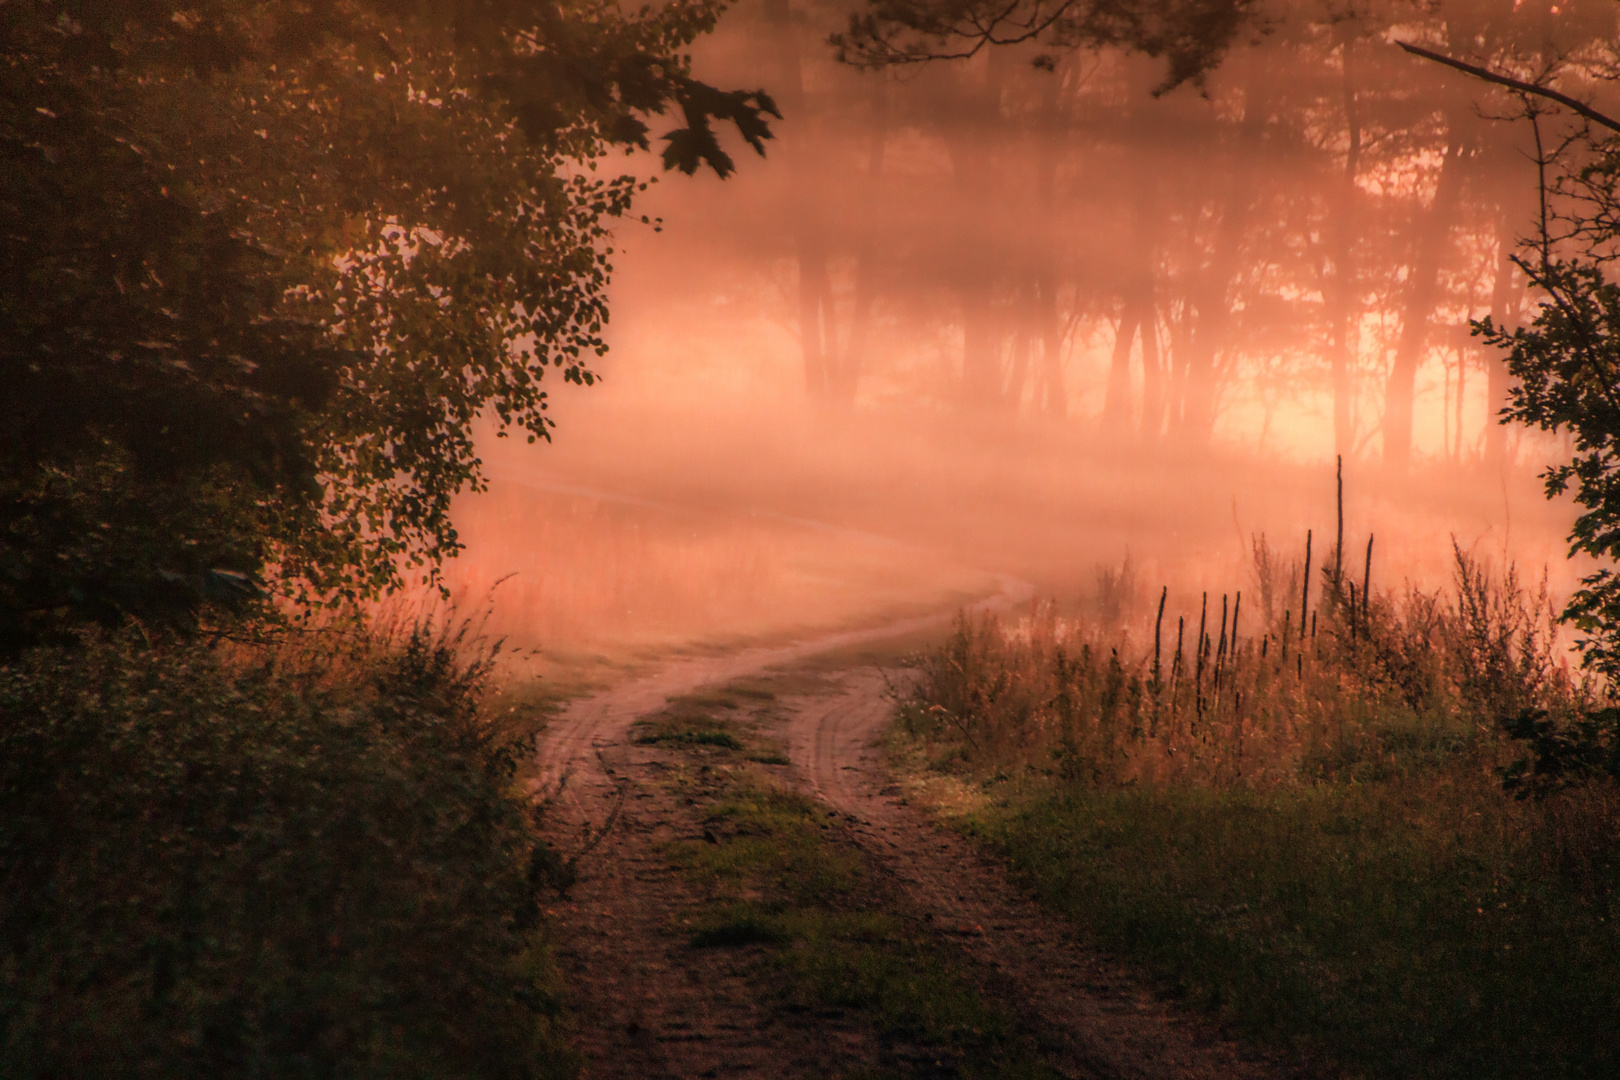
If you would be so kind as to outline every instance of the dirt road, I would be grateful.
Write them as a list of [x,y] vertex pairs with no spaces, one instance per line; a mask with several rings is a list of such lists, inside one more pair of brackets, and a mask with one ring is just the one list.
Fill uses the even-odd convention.
[[[830,1076],[857,1069],[880,1051],[847,1015],[783,1014],[757,999],[733,957],[687,949],[669,927],[702,901],[667,863],[663,853],[693,826],[656,777],[672,767],[666,754],[628,738],[636,718],[656,712],[673,696],[800,661],[817,653],[922,630],[949,619],[944,615],[777,648],[678,662],[663,671],[577,702],[549,729],[541,749],[542,784],[562,787],[555,828],[584,831],[624,807],[614,831],[582,866],[582,882],[555,911],[562,955],[581,996],[579,1042],[589,1077]],[[1218,1035],[1208,1022],[1157,999],[1118,965],[1076,943],[1072,929],[1025,899],[996,864],[907,805],[887,774],[876,742],[890,710],[883,675],[869,668],[835,673],[812,692],[781,701],[767,734],[787,749],[789,780],[845,815],[847,835],[882,867],[896,905],[927,924],[960,958],[980,988],[1018,1019],[1057,1074],[1073,1077],[1273,1077],[1302,1075],[1300,1070],[1257,1055]],[[1011,579],[985,606],[1004,607],[1028,600],[1028,588]]]

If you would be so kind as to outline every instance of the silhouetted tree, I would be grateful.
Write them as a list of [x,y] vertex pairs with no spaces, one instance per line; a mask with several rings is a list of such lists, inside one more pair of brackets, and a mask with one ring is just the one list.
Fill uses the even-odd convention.
[[85,621],[188,625],[204,607],[253,604],[265,584],[307,600],[375,596],[418,567],[428,579],[458,545],[448,512],[453,493],[483,483],[471,426],[484,413],[535,438],[548,436],[544,370],[589,384],[607,316],[608,222],[629,212],[637,181],[593,175],[608,147],[649,145],[649,118],[669,108],[681,115],[664,139],[665,167],[732,171],[713,125],[724,121],[761,152],[775,104],[761,92],[724,92],[691,78],[680,50],[712,26],[718,9],[699,0],[629,17],[597,1],[456,3],[203,0],[182,10],[141,0],[65,4],[19,0],[0,9],[0,609],[0,652],[58,635]]
[[[842,60],[862,66],[884,66],[970,57],[989,47],[1030,44],[1061,51],[1105,46],[1122,47],[1168,61],[1162,90],[1197,80],[1214,67],[1258,6],[1253,0],[1015,0],[1011,3],[988,0],[871,0],[865,10],[851,16],[847,29],[832,38]],[[1050,65],[1049,55],[1039,62]]]
[[[1607,270],[1620,255],[1620,120],[1551,85],[1562,72],[1598,84],[1620,82],[1620,53],[1606,39],[1523,77],[1421,48],[1403,47],[1517,94],[1535,131],[1542,182],[1538,220],[1524,254],[1513,260],[1541,296],[1540,308],[1529,325],[1511,329],[1488,317],[1475,323],[1475,331],[1506,354],[1507,371],[1515,378],[1502,419],[1573,436],[1573,460],[1548,468],[1543,475],[1549,499],[1574,489],[1574,500],[1581,508],[1570,537],[1571,555],[1586,554],[1607,563],[1583,578],[1562,616],[1586,635],[1578,644],[1586,667],[1607,677],[1612,688],[1620,674],[1620,579],[1612,565],[1620,556],[1620,289]],[[1560,105],[1578,115],[1578,126],[1547,122],[1547,112]],[[1616,719],[1611,709],[1603,714],[1612,733]]]

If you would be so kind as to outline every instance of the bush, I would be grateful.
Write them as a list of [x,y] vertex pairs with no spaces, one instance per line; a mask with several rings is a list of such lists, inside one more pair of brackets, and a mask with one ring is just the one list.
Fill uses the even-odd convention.
[[228,650],[195,646],[153,651],[102,638],[77,649],[37,649],[0,671],[0,1076],[526,1077],[561,1067],[549,1045],[551,1002],[531,871],[538,848],[532,812],[512,786],[517,748],[504,742],[476,708],[488,658],[463,662],[455,638],[417,628],[394,646],[323,658],[281,649]]

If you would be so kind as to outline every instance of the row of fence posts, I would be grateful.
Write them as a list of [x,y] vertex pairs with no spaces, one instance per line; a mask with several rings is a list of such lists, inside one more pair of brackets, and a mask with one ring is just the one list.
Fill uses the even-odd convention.
[[[1202,724],[1206,711],[1214,712],[1219,707],[1223,682],[1237,667],[1240,645],[1238,630],[1243,592],[1236,591],[1231,603],[1228,624],[1228,595],[1223,593],[1218,643],[1208,634],[1209,594],[1206,590],[1202,598],[1193,669],[1195,724]],[[1343,574],[1344,516],[1343,485],[1342,455],[1336,461],[1337,526],[1334,562],[1330,578],[1337,608],[1346,616],[1344,620],[1352,641],[1370,634],[1370,579],[1375,535],[1369,534],[1365,552],[1362,583],[1359,592],[1353,579],[1346,585]],[[1283,626],[1278,638],[1280,656],[1275,667],[1278,673],[1286,670],[1291,641],[1298,637],[1294,655],[1296,678],[1303,679],[1303,661],[1307,643],[1316,641],[1317,612],[1310,607],[1313,530],[1307,530],[1300,600],[1301,618],[1296,632],[1292,622],[1292,606],[1285,609]],[[1168,597],[1168,585],[1162,587],[1155,622],[1151,687],[1154,704],[1154,727],[1164,700],[1165,685],[1162,668],[1163,626]],[[1177,693],[1186,669],[1184,646],[1186,617],[1177,615],[1177,638],[1168,687],[1172,719],[1176,713]],[[1241,714],[1242,691],[1232,673],[1234,715]],[[1269,659],[1270,631],[1262,634],[1261,659]],[[1212,676],[1207,699],[1205,693],[1206,668]]]

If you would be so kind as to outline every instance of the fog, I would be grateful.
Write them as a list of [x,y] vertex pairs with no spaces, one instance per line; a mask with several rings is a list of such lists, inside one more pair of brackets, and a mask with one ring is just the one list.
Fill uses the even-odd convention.
[[[1106,50],[1057,53],[1052,71],[1032,63],[1040,49],[991,50],[970,60],[864,73],[836,63],[825,39],[844,11],[745,0],[695,54],[696,74],[719,85],[767,88],[785,112],[766,160],[737,145],[734,177],[665,175],[639,206],[662,226],[621,225],[615,240],[614,320],[598,387],[553,387],[554,444],[483,439],[492,489],[457,506],[466,552],[447,579],[465,601],[497,591],[497,630],[556,655],[650,650],[789,634],[956,602],[989,589],[992,573],[1018,574],[1067,605],[1094,603],[1102,580],[1128,564],[1139,604],[1169,587],[1172,611],[1194,607],[1198,592],[1254,589],[1253,544],[1263,535],[1283,559],[1302,559],[1309,528],[1318,566],[1334,542],[1336,455],[1344,459],[1345,561],[1359,571],[1368,536],[1375,533],[1374,588],[1445,584],[1456,544],[1498,566],[1511,562],[1565,594],[1580,569],[1563,559],[1572,508],[1544,500],[1536,473],[1567,450],[1561,441],[1494,422],[1509,389],[1502,363],[1467,332],[1470,317],[1517,325],[1536,304],[1509,258],[1533,224],[1536,173],[1511,99],[1396,49],[1396,37],[1498,63],[1615,31],[1613,8],[1516,4],[1371,5],[1358,20],[1306,3],[1275,6],[1270,32],[1240,42],[1205,82],[1154,96],[1162,65]],[[640,155],[602,164],[650,174],[654,159]]]

